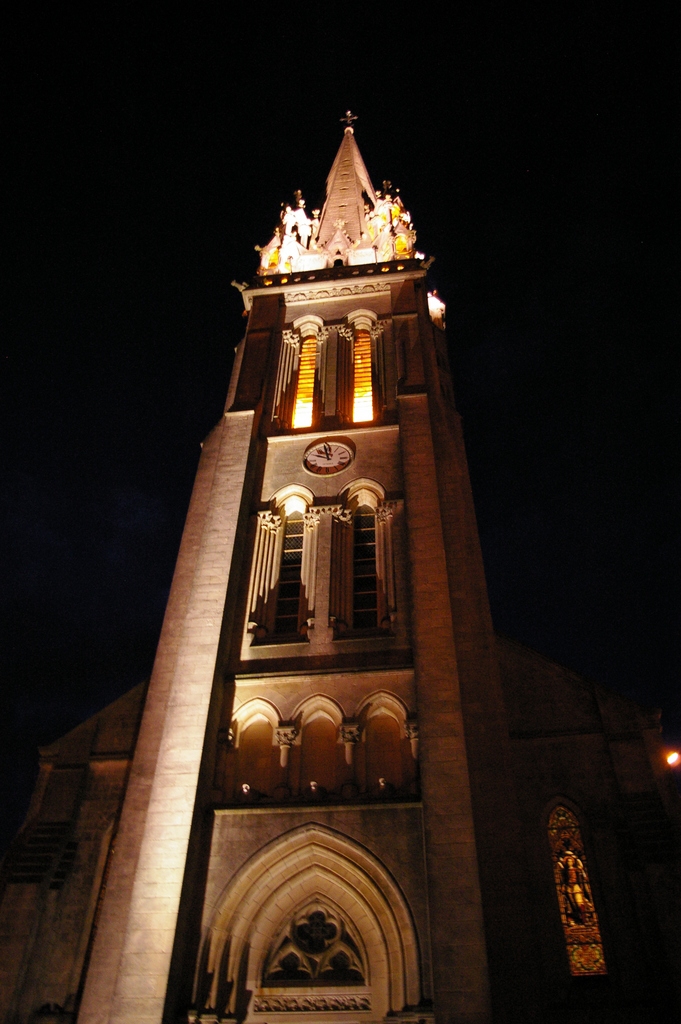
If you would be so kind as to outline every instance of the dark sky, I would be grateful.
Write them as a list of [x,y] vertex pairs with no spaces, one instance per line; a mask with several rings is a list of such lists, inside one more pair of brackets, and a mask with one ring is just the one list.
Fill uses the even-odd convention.
[[540,5],[531,13],[483,2],[446,8],[455,22],[448,28],[431,5],[414,5],[413,21],[386,6],[295,4],[271,19],[276,5],[169,4],[150,13],[143,4],[29,6],[13,26],[5,69],[8,170],[5,221],[8,249],[2,466],[2,776],[6,801],[0,845],[20,826],[36,770],[37,750],[149,675],[202,438],[221,414],[232,352],[243,331],[241,299],[229,281],[251,277],[258,261],[252,246],[268,241],[282,202],[300,187],[310,207],[318,204],[343,131],[338,119],[349,106],[359,115],[356,137],[375,185],[390,177],[414,217],[421,250],[436,257],[431,280],[447,303],[449,336],[495,622],[499,630],[646,704],[663,707],[666,740],[681,744],[679,684],[679,414],[678,90],[673,26],[608,5]]

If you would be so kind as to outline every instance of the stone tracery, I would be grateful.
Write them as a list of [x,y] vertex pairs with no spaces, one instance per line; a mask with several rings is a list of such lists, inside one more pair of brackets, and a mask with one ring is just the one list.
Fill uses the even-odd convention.
[[276,941],[270,952],[263,976],[263,984],[290,985],[304,981],[311,985],[332,984],[337,985],[364,984],[366,972],[358,942],[353,938],[345,921],[330,908],[317,903],[296,915],[284,932]]

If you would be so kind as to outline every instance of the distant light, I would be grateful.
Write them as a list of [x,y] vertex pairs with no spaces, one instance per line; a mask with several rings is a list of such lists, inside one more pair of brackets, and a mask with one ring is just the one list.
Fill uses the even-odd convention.
[[420,260],[425,260],[425,254],[421,253],[417,251],[415,254],[415,259]]
[[667,756],[667,763],[671,766],[675,765],[678,763],[681,756],[678,751],[674,751]]

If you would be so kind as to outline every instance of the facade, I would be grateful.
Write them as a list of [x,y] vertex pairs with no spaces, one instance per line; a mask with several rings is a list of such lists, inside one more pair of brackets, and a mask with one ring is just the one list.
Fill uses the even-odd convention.
[[448,365],[443,304],[426,290],[427,266],[403,201],[389,184],[375,192],[349,124],[329,176],[325,207],[309,216],[299,192],[261,253],[259,274],[242,292],[249,323],[237,353],[224,416],[205,441],[151,680],[42,753],[41,774],[28,819],[5,863],[0,939],[4,945],[2,1011],[8,1021],[112,1022],[407,1022],[673,1021],[681,1008],[679,800],[661,752],[656,715],[493,633],[463,444]]

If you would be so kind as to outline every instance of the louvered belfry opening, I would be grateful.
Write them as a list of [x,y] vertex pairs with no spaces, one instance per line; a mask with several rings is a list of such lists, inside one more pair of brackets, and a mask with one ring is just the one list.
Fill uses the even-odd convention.
[[376,532],[374,511],[367,505],[360,507],[355,514],[353,524],[354,533],[353,554],[353,629],[377,628],[378,623],[378,587],[376,563]]
[[301,575],[304,529],[303,515],[299,512],[293,512],[287,518],[286,522],[277,598],[274,632],[278,634],[292,634],[298,632],[301,588]]
[[292,425],[294,429],[312,426],[313,418],[317,340],[315,335],[308,335],[302,342],[299,360],[299,368]]
[[353,409],[352,418],[353,422],[368,422],[373,420],[372,354],[371,349],[371,336],[369,330],[357,328],[355,332],[353,355],[354,368],[353,381]]

